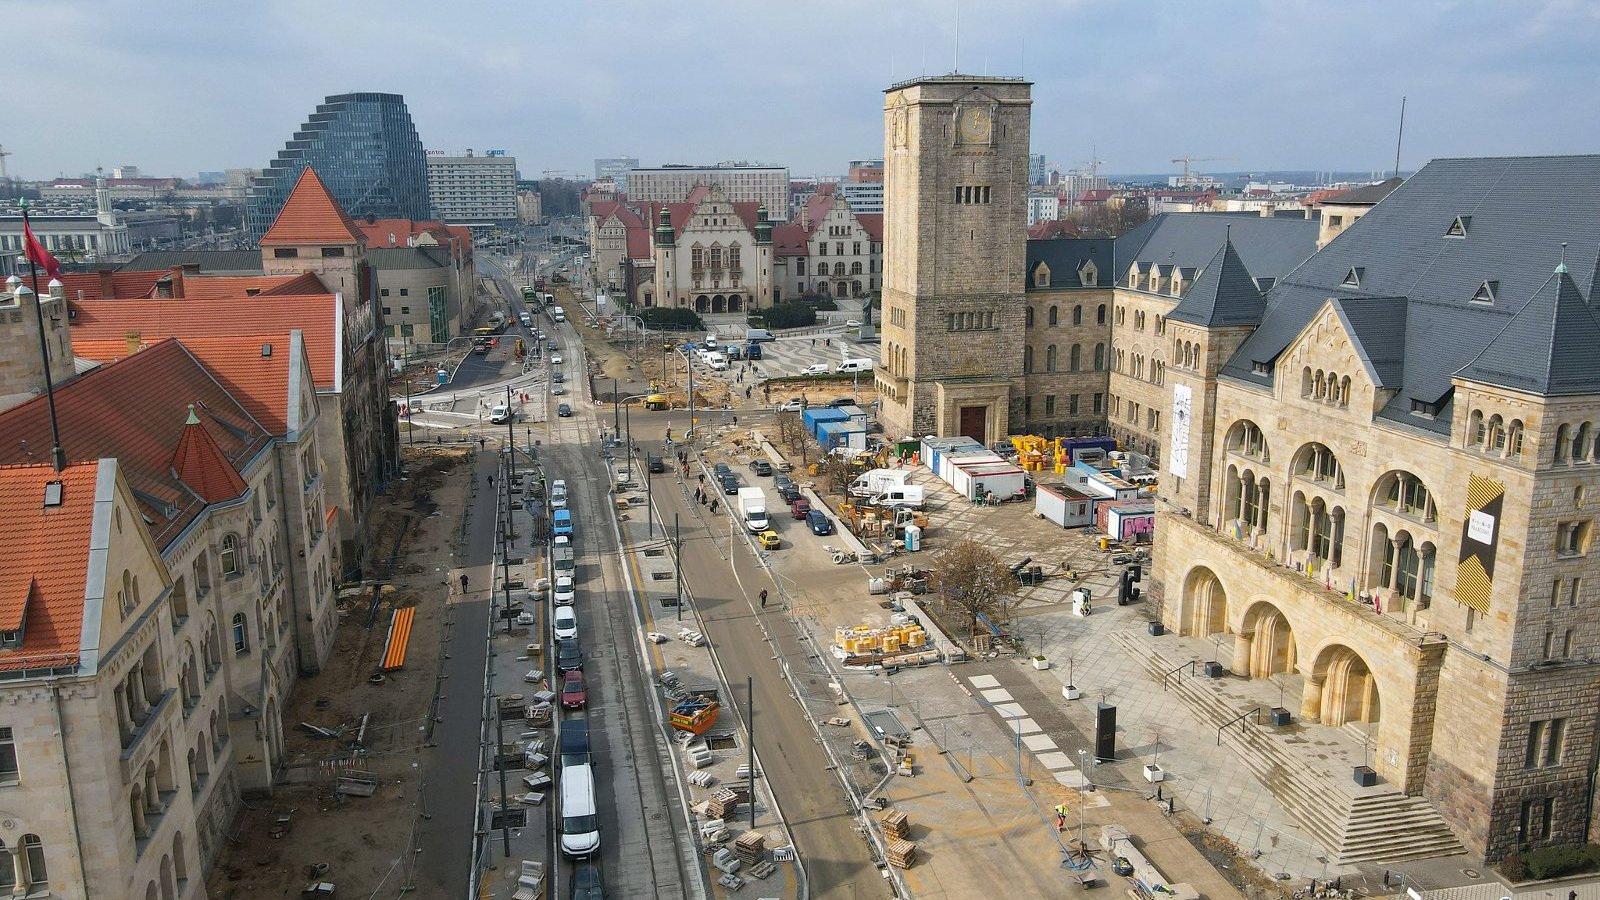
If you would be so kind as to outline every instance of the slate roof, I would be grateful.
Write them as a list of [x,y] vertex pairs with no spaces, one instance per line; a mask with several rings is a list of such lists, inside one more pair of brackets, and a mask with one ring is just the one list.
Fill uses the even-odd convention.
[[1034,291],[1033,273],[1040,262],[1048,265],[1051,273],[1051,287],[1037,290],[1049,290],[1083,287],[1078,280],[1079,269],[1085,261],[1093,260],[1097,268],[1096,288],[1112,288],[1116,277],[1115,240],[1107,238],[1062,238],[1058,239],[1029,239],[1026,244],[1027,291]]
[[1322,204],[1351,205],[1371,205],[1380,202],[1405,180],[1398,177],[1394,177],[1377,183],[1359,187],[1321,198]]
[[1595,367],[1595,354],[1600,345],[1600,325],[1563,264],[1489,342],[1473,361],[1455,373],[1464,379],[1521,390],[1546,396],[1600,393],[1600,368]]
[[1205,213],[1162,213],[1116,239],[1116,279],[1123,280],[1131,263],[1138,262],[1198,269],[1206,265],[1230,237],[1242,261],[1256,278],[1280,278],[1314,254],[1319,228],[1317,221],[1306,219],[1264,218],[1254,214]]
[[[63,447],[69,460],[114,458],[135,496],[154,544],[161,549],[177,538],[206,505],[206,501],[176,475],[172,466],[185,426],[188,405],[192,404],[205,431],[237,473],[273,439],[179,341],[167,340],[116,363],[98,368],[54,390]],[[41,396],[0,413],[0,464],[32,463],[47,459],[52,444],[46,398]],[[101,301],[141,305],[140,301]]]
[[[1570,390],[1575,381],[1550,359],[1551,348],[1526,321],[1511,331],[1507,326],[1521,309],[1571,317],[1570,294],[1564,301],[1558,292],[1529,306],[1541,290],[1550,290],[1551,273],[1561,259],[1563,242],[1570,244],[1566,260],[1572,285],[1595,285],[1600,231],[1600,155],[1435,160],[1413,175],[1317,253],[1272,287],[1262,323],[1224,367],[1223,376],[1262,386],[1270,385],[1272,376],[1255,373],[1254,364],[1274,362],[1329,298],[1390,298],[1389,303],[1404,303],[1405,342],[1401,392],[1379,415],[1448,434],[1449,419],[1442,415],[1427,423],[1409,416],[1410,399],[1435,403],[1447,398],[1455,372],[1496,379],[1493,383],[1528,390]],[[1499,282],[1494,303],[1475,302],[1471,299],[1485,281]],[[1472,216],[1465,237],[1446,236],[1457,216]],[[1342,286],[1351,268],[1363,269],[1360,288]],[[1496,353],[1471,370],[1466,369],[1498,339]],[[1512,341],[1539,339],[1513,353]]]
[[381,247],[367,251],[365,257],[375,270],[397,270],[447,268],[451,265],[446,248],[425,246],[413,247],[398,246],[400,247]]
[[118,267],[118,272],[153,271],[167,271],[176,266],[198,266],[202,273],[229,274],[243,274],[260,273],[264,270],[260,250],[188,250],[184,251],[151,251],[138,254],[131,260]]
[[[101,466],[97,460],[69,465],[59,473],[47,464],[0,465],[0,520],[6,523],[6,553],[0,553],[0,618],[9,629],[25,621],[23,644],[16,650],[0,650],[0,670],[70,665],[78,660],[89,575],[89,559],[97,483]],[[61,481],[61,503],[48,507],[43,503],[47,483]]]
[[302,169],[298,179],[273,223],[258,243],[263,247],[285,244],[365,244],[366,236],[331,194],[310,165]]
[[1166,318],[1204,326],[1226,327],[1258,324],[1265,307],[1265,301],[1251,273],[1242,260],[1232,242],[1228,240],[1202,269]]
[[1353,340],[1353,349],[1362,359],[1379,387],[1389,389],[1398,388],[1402,385],[1407,328],[1408,308],[1405,298],[1385,297],[1365,297],[1361,298],[1334,298],[1330,301]]

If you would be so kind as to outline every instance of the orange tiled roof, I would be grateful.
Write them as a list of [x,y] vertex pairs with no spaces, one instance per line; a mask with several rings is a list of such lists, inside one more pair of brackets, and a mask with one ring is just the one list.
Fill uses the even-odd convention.
[[882,241],[883,227],[883,214],[856,214],[857,221],[867,233],[870,239],[874,241]]
[[73,314],[71,334],[75,349],[80,340],[95,342],[97,348],[105,341],[124,340],[129,333],[138,333],[146,344],[170,337],[282,335],[293,329],[301,329],[316,388],[323,391],[336,387],[339,362],[337,336],[338,301],[334,295],[320,293],[315,295],[275,296],[268,302],[253,298],[122,301],[99,300],[68,304]]
[[[181,342],[217,379],[263,428],[275,435],[284,435],[288,429],[290,367],[295,364],[290,355],[291,335],[287,333],[230,336],[184,337]],[[263,346],[272,347],[269,355],[263,355]]]
[[332,196],[312,167],[308,166],[302,170],[299,178],[274,222],[259,242],[263,246],[316,243],[331,244],[364,244],[365,239],[361,230]]
[[274,275],[222,276],[186,274],[183,280],[184,299],[201,299],[236,298],[263,295],[325,293],[326,288],[314,273],[307,272],[299,275]]
[[189,414],[172,457],[171,466],[180,481],[208,503],[215,503],[239,497],[247,490],[247,485],[200,422],[194,410],[194,405],[189,405]]
[[[124,477],[134,491],[152,538],[159,549],[175,539],[206,505],[174,473],[172,463],[181,438],[189,404],[193,404],[200,421],[227,461],[238,471],[272,441],[270,435],[181,343],[169,339],[114,364],[90,371],[56,389],[55,400],[63,447],[70,461],[116,457]],[[51,436],[46,398],[38,397],[0,413],[0,464],[38,463],[49,460]],[[147,303],[135,301],[95,301],[140,306]]]
[[[6,527],[6,553],[0,553],[0,629],[12,630],[25,623],[23,644],[18,649],[0,651],[0,669],[10,670],[66,665],[78,660],[88,573],[88,558],[99,464],[92,461],[70,465],[59,473],[46,463],[0,466],[0,519]],[[45,506],[46,484],[61,481],[61,504]]]
[[59,278],[65,289],[65,296],[69,299],[78,299],[80,291],[84,299],[127,299],[146,298],[152,296],[157,282],[169,274],[167,270],[108,272],[112,290],[111,296],[106,297],[105,284],[99,272],[63,273]]

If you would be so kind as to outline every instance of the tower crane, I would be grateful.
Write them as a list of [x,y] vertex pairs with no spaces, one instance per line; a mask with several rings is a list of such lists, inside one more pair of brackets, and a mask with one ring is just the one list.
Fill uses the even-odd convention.
[[1183,171],[1181,183],[1185,185],[1192,184],[1191,171],[1191,163],[1196,162],[1221,161],[1234,159],[1230,157],[1196,157],[1186,154],[1184,157],[1170,159],[1171,163],[1183,163]]

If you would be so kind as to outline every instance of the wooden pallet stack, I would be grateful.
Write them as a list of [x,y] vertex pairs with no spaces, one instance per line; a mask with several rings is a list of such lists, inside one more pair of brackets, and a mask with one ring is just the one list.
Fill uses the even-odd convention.
[[914,864],[917,851],[916,843],[901,839],[891,841],[888,846],[887,853],[889,862],[899,868],[908,869]]
[[881,817],[879,822],[886,839],[896,841],[907,839],[909,831],[909,822],[906,813],[900,810],[892,810]]
[[736,840],[734,846],[735,853],[740,860],[748,866],[752,866],[761,861],[765,851],[765,836],[756,830],[746,830]]
[[738,804],[738,794],[732,790],[722,789],[713,793],[707,802],[708,808],[707,815],[712,818],[725,820],[731,818]]

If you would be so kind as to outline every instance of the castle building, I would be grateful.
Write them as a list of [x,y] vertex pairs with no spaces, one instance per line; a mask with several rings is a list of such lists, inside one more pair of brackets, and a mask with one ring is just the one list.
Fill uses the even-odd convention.
[[1024,380],[1023,310],[1031,85],[1019,78],[952,75],[902,81],[885,91],[885,262],[881,330],[881,360],[875,375],[884,427],[890,435],[965,434],[989,444],[1004,438],[1023,417]]

